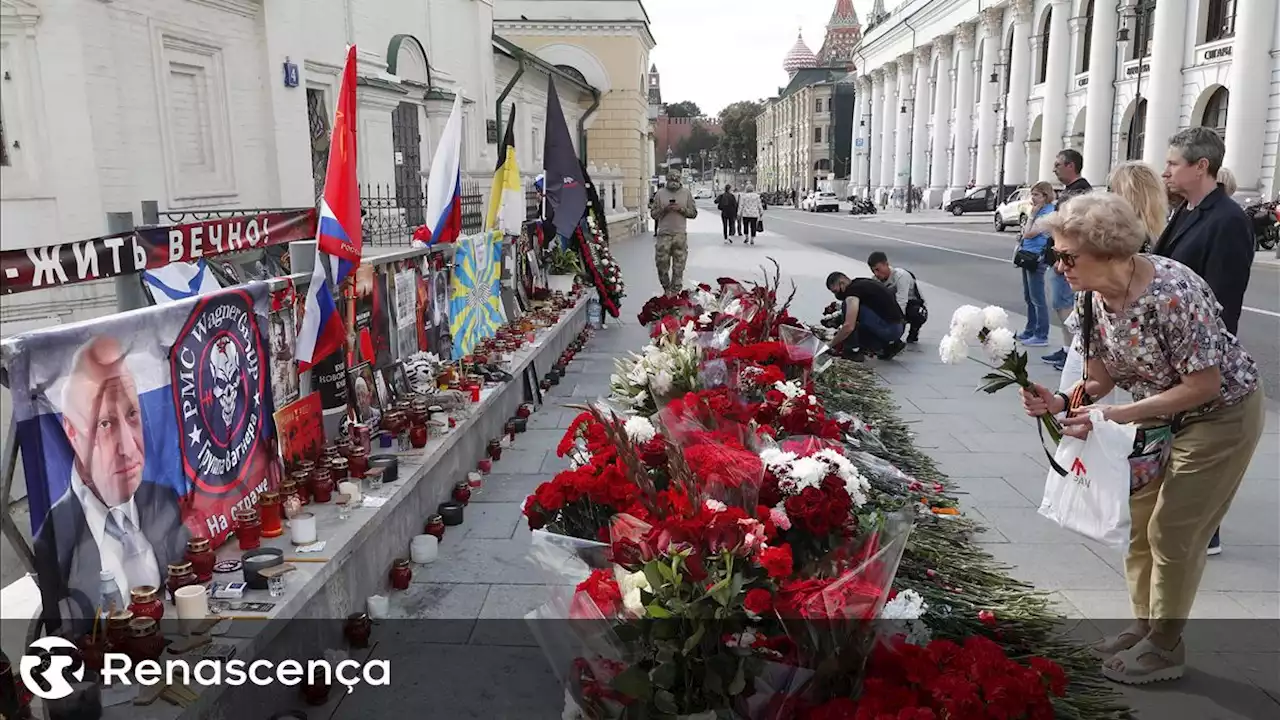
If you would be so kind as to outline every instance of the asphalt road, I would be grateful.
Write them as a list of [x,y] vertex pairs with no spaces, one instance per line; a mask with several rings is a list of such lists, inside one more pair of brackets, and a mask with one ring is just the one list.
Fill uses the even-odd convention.
[[[1024,308],[1020,279],[1010,260],[1016,240],[1013,229],[1001,234],[980,225],[903,225],[871,221],[842,214],[805,213],[781,209],[768,215],[773,229],[798,242],[819,247],[846,256],[851,262],[864,263],[870,253],[879,249],[888,254],[891,263],[912,270],[920,281],[990,304],[1011,308]],[[1242,343],[1258,363],[1268,398],[1280,400],[1280,265],[1260,262],[1253,265],[1239,328]]]

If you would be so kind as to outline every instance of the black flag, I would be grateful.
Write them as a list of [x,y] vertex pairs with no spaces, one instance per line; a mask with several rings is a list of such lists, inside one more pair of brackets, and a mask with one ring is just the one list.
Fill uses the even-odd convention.
[[586,210],[587,199],[582,167],[573,147],[571,137],[553,81],[549,76],[547,97],[548,101],[544,153],[545,191],[550,204],[557,232],[563,235],[571,235],[575,226],[583,217]]

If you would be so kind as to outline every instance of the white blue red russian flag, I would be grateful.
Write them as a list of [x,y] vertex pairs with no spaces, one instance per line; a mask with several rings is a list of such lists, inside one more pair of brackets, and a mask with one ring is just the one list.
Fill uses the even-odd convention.
[[308,288],[302,325],[297,336],[296,353],[300,371],[304,371],[344,345],[345,328],[337,309],[335,291],[360,263],[362,247],[360,204],[357,180],[356,144],[356,48],[349,47],[335,114],[323,197],[320,202],[315,263],[311,282]]
[[462,95],[455,95],[455,102],[434,155],[428,177],[426,221],[427,236],[425,244],[453,243],[462,233],[461,206],[461,178],[460,174],[463,124],[462,107]]

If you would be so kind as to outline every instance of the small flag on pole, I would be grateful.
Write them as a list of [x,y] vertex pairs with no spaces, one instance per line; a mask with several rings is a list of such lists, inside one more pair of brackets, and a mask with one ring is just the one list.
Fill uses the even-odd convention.
[[351,45],[348,51],[336,108],[323,196],[320,201],[315,263],[306,298],[303,322],[297,337],[296,354],[300,371],[305,371],[330,354],[341,349],[344,343],[345,329],[335,301],[335,291],[360,263],[362,248],[361,224],[356,157],[356,47]]
[[498,162],[491,190],[489,208],[486,224],[486,230],[498,230],[507,235],[520,235],[526,211],[516,155],[514,129],[516,108],[513,103],[510,116],[498,155]]

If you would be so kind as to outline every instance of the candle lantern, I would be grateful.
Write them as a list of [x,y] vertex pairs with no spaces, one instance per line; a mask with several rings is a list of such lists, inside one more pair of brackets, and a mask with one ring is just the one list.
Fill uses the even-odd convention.
[[191,564],[198,582],[206,583],[211,580],[213,572],[213,566],[216,561],[216,557],[211,548],[210,540],[203,538],[190,538],[187,543],[185,557]]

